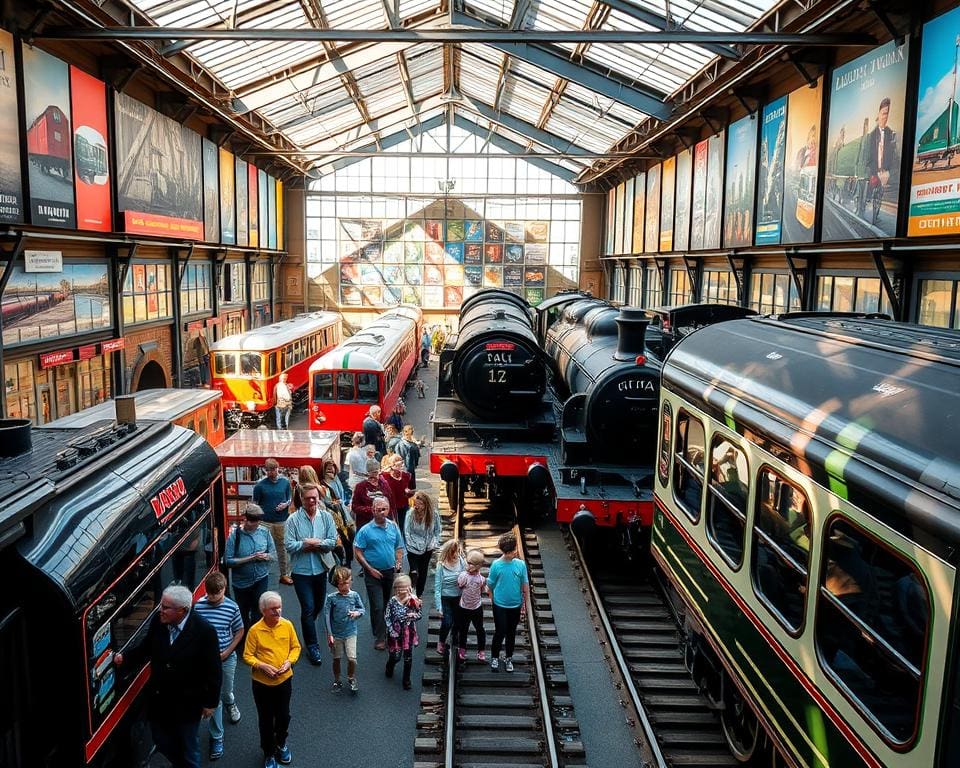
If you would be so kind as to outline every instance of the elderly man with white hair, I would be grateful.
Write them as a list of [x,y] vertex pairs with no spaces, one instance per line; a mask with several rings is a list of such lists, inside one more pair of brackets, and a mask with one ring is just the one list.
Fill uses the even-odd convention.
[[213,627],[192,609],[192,592],[183,585],[172,585],[163,590],[158,612],[151,621],[146,637],[140,644],[114,655],[117,666],[128,665],[137,672],[149,661],[151,665],[151,674],[145,690],[153,739],[159,751],[177,768],[200,768],[199,721],[211,715],[219,703],[222,674],[218,637]]
[[382,411],[379,405],[373,405],[370,408],[367,416],[362,423],[362,432],[364,436],[365,444],[374,445],[378,454],[378,459],[386,453],[386,440],[381,419],[382,417]]

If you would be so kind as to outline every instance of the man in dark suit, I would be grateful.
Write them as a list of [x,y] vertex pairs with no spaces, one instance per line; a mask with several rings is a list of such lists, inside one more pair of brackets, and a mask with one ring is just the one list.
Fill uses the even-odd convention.
[[211,715],[218,704],[221,682],[221,664],[216,631],[192,609],[192,593],[187,587],[176,585],[163,590],[158,615],[153,618],[143,642],[114,657],[116,665],[128,664],[138,671],[147,660],[151,665],[150,678],[145,689],[153,738],[158,750],[168,758],[175,768],[200,768],[199,721]]
[[[890,184],[891,175],[896,182],[899,173],[900,157],[896,133],[888,125],[891,103],[890,98],[884,97],[880,102],[875,128],[868,133],[862,146],[862,158],[867,178],[865,186],[861,190],[859,210],[860,215],[864,214],[867,200],[882,199],[885,191]],[[880,212],[878,207],[875,213]],[[876,223],[876,214],[873,221]]]

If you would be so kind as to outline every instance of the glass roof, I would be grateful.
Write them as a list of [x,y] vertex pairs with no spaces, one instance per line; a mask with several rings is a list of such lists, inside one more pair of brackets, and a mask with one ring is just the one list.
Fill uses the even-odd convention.
[[[550,153],[553,161],[580,172],[647,118],[625,91],[667,99],[715,58],[710,49],[690,44],[566,43],[506,46],[495,43],[321,42],[253,40],[187,43],[185,52],[226,86],[243,104],[301,149],[310,162],[324,167],[339,153],[374,147],[438,114],[455,114],[535,153]],[[546,31],[687,29],[695,31],[744,32],[783,0],[610,0],[609,5],[597,0],[464,0],[460,19],[471,27]],[[224,29],[266,29],[421,30],[449,28],[448,0],[151,0],[129,0],[160,26]]]

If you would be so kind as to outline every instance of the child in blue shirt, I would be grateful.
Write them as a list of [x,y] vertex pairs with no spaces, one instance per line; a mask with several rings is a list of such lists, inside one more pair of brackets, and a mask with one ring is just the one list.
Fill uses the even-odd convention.
[[505,642],[505,654],[504,667],[507,672],[513,672],[513,655],[517,627],[526,612],[526,604],[529,591],[528,573],[525,563],[517,557],[517,540],[514,534],[508,533],[501,536],[497,544],[503,555],[491,564],[487,580],[487,592],[492,598],[495,629],[492,644],[491,670],[495,672],[501,667],[499,659],[501,648]]
[[347,658],[347,673],[349,689],[353,693],[358,692],[356,671],[358,620],[365,612],[364,606],[359,594],[351,589],[352,579],[351,571],[347,567],[339,566],[334,569],[333,580],[338,591],[327,594],[323,610],[328,638],[328,643],[333,655],[334,692],[342,692],[342,684],[340,679],[341,667],[341,657],[345,654]]

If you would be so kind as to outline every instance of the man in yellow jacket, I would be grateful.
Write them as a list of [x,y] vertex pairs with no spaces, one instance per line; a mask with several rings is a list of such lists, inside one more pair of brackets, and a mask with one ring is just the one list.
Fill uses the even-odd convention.
[[253,695],[257,710],[261,745],[265,758],[264,768],[276,768],[277,764],[288,765],[293,760],[287,743],[292,689],[292,667],[300,656],[301,646],[292,622],[282,617],[282,599],[278,592],[268,591],[262,594],[259,603],[262,619],[249,628],[245,642],[243,660],[253,668]]

